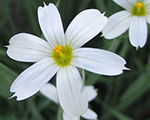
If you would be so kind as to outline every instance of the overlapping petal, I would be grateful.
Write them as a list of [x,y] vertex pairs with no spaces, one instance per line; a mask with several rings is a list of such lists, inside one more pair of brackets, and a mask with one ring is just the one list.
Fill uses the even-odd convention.
[[[56,87],[53,85],[49,83],[48,83],[44,85],[40,91],[40,92],[48,98],[52,100],[56,103],[58,104],[57,94]],[[86,86],[85,89],[87,93],[88,99],[88,101],[90,101],[94,99],[97,95],[97,91],[95,90],[93,86]],[[82,115],[80,115],[86,119],[95,120],[97,119],[97,114],[93,111],[91,109],[87,109],[86,113]],[[74,116],[72,117],[68,115],[64,112],[63,113],[63,120],[79,120],[77,116]]]
[[131,14],[130,12],[126,11],[122,11],[117,13],[116,13],[113,15],[109,17],[108,22],[104,29],[102,30],[103,36],[107,39],[112,39],[116,37],[117,37],[122,34],[129,28],[131,19],[132,19]]
[[[96,113],[90,109],[87,109],[86,113],[81,116],[84,118],[90,120],[97,120],[97,116],[98,117]],[[68,115],[64,112],[63,113],[63,120],[79,120],[77,116],[72,117]]]
[[147,33],[148,35],[147,31],[148,33],[147,26],[147,25],[145,17],[142,17],[134,16],[131,22],[131,23],[129,31],[129,38],[131,43],[134,47],[138,48],[139,45],[141,48],[145,45],[147,38]]
[[64,112],[63,113],[63,120],[79,120],[77,116],[72,117],[68,115]]
[[136,3],[138,1],[134,0],[113,0],[113,1],[122,7],[130,11],[131,11],[133,7]]
[[103,75],[118,75],[122,73],[123,71],[124,70],[128,68],[124,67],[125,63],[126,65],[126,61],[121,57],[114,53],[107,51],[98,49],[88,48],[79,48],[73,51],[73,57],[71,63],[73,65],[78,67],[89,71],[92,72]]
[[11,86],[10,90],[11,92],[15,92],[14,96],[12,97],[17,96],[17,100],[20,101],[18,100],[23,100],[33,95],[41,89],[56,73],[60,68],[57,66],[51,58],[48,58],[44,59],[36,63],[21,73],[16,79]]
[[55,5],[51,3],[47,6],[45,3],[43,8],[42,6],[41,8],[41,5],[38,9],[38,18],[41,29],[46,39],[49,43],[52,49],[53,49],[55,45],[64,45],[64,43],[63,43],[65,39],[64,36],[64,32],[61,19],[60,15]]
[[90,102],[91,101],[97,96],[97,92],[93,86],[86,86],[85,88],[87,93],[88,101]]
[[66,38],[67,42],[71,48],[72,47],[74,49],[80,47],[84,44],[90,40],[94,37],[103,29],[107,22],[107,17],[106,17],[97,10],[95,9],[88,9],[90,10],[85,10],[77,15],[72,21],[68,27],[66,31]]
[[96,113],[90,109],[88,109],[85,114],[82,115],[83,118],[91,120],[97,120],[97,116],[98,117]]
[[25,33],[21,33],[19,34],[18,34],[12,37],[9,42],[10,45],[8,46],[7,55],[11,58],[18,61],[29,62],[35,62],[45,58],[49,57],[51,53],[51,50],[49,44],[45,41],[33,35]]
[[56,87],[53,85],[49,83],[48,83],[44,85],[40,91],[40,92],[48,98],[52,100],[53,101],[58,104],[58,100]]
[[88,107],[88,101],[86,92],[82,82],[82,80],[78,70],[77,69],[77,68],[70,65],[71,66],[67,66],[60,69],[57,75],[57,85],[58,97],[60,104],[63,109],[70,117],[76,116],[80,117],[79,116],[85,113]]

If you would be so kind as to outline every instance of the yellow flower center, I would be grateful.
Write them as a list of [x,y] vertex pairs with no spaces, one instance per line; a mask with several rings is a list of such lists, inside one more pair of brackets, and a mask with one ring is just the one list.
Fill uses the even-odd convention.
[[145,7],[143,4],[144,3],[139,2],[137,3],[136,4],[133,8],[132,10],[132,14],[138,16],[144,16],[146,14]]
[[139,10],[140,9],[143,7],[143,4],[141,3],[137,3],[136,6]]
[[62,47],[60,45],[56,45],[54,48],[52,57],[53,57],[54,60],[59,66],[63,67],[70,64],[72,56],[72,49],[69,47],[68,46]]

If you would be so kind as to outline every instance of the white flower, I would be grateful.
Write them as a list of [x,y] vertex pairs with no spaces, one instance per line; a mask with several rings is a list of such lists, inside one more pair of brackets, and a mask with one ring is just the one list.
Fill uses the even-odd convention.
[[[59,104],[59,102],[57,94],[57,90],[55,86],[49,83],[45,84],[44,86],[40,91],[42,94],[56,103]],[[97,94],[97,92],[94,88],[93,86],[86,86],[85,88],[88,98],[88,100],[89,102],[96,98]],[[97,116],[98,117],[96,113],[90,109],[88,108],[85,114],[84,114],[80,116],[86,119],[93,120],[97,120]],[[63,120],[78,120],[78,118],[79,117],[75,116],[72,117],[68,115],[64,112],[63,113]]]
[[107,39],[112,39],[117,37],[123,33],[129,28],[129,35],[130,43],[135,47],[138,49],[138,47],[140,47],[142,48],[145,44],[147,40],[147,36],[148,32],[147,27],[147,21],[150,25],[150,0],[112,0],[115,2],[119,5],[126,9],[126,10],[121,11],[116,13],[113,15],[109,17],[107,25],[105,27],[102,32],[103,32],[103,36]]
[[79,116],[86,111],[88,106],[88,102],[85,90],[81,87],[83,86],[82,79],[77,68],[78,67],[98,74],[107,75],[116,75],[121,74],[126,67],[123,67],[126,63],[124,59],[114,53],[103,50],[98,49],[86,48],[79,48],[94,37],[103,29],[107,22],[107,18],[102,14],[98,10],[94,9],[85,10],[77,15],[70,24],[67,29],[65,33],[64,32],[60,15],[55,5],[51,4],[47,5],[38,8],[38,18],[41,29],[47,41],[30,34],[25,33],[21,33],[14,36],[10,39],[8,48],[7,53],[9,57],[15,60],[23,62],[37,62],[21,73],[15,80],[11,86],[10,91],[16,93],[11,97],[17,96],[17,100],[23,100],[35,94],[57,73],[56,78],[56,82],[58,97],[60,104],[65,112],[71,116],[75,115]]

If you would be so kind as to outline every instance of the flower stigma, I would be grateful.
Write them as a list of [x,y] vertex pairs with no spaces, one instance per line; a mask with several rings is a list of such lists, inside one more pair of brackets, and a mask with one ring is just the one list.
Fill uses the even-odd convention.
[[64,46],[61,47],[60,45],[56,45],[54,48],[52,57],[53,57],[54,60],[59,66],[63,67],[70,64],[72,56],[72,49],[71,48],[67,46],[63,47]]
[[133,7],[132,12],[132,14],[138,16],[144,16],[146,14],[145,7],[143,4],[144,3],[137,2],[139,3],[135,3],[137,4]]

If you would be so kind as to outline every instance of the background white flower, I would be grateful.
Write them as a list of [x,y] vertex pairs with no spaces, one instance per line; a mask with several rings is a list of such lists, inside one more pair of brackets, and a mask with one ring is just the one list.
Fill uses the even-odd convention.
[[[49,83],[45,84],[44,86],[40,91],[42,94],[56,103],[59,104],[59,102],[57,94],[57,90],[55,86]],[[93,86],[86,86],[85,88],[88,98],[88,100],[89,102],[96,98],[97,94],[97,92],[94,88]],[[97,115],[95,112],[90,109],[87,109],[86,113],[80,116],[86,119],[92,120],[96,120],[98,116]],[[64,111],[63,114],[63,120],[78,120],[78,117],[76,116],[70,117],[72,116],[67,115]]]
[[150,25],[150,0],[112,0],[122,7],[126,9],[126,10],[121,11],[114,14],[115,15],[110,16],[107,24],[103,30],[103,36],[107,39],[112,39],[117,37],[123,33],[129,28],[129,35],[130,43],[135,47],[138,49],[138,47],[140,47],[142,48],[145,44],[147,40],[147,36],[148,32],[147,27],[147,21]]
[[15,60],[23,62],[37,62],[21,73],[16,79],[11,86],[10,91],[16,93],[11,97],[17,96],[17,100],[23,100],[35,94],[57,73],[56,79],[57,79],[56,83],[59,101],[61,106],[66,113],[71,116],[75,115],[79,116],[85,113],[88,107],[88,102],[85,90],[84,91],[82,79],[77,68],[78,67],[98,74],[107,75],[117,75],[121,74],[125,68],[126,61],[122,58],[114,53],[103,50],[91,48],[79,48],[94,37],[103,29],[107,22],[107,17],[100,13],[100,11],[95,9],[84,10],[75,17],[67,28],[66,33],[64,33],[63,27],[60,15],[55,5],[50,3],[47,7],[47,5],[38,8],[38,18],[41,29],[47,41],[41,39],[33,35],[25,33],[21,33],[14,36],[10,39],[8,48],[7,52],[8,56]]

